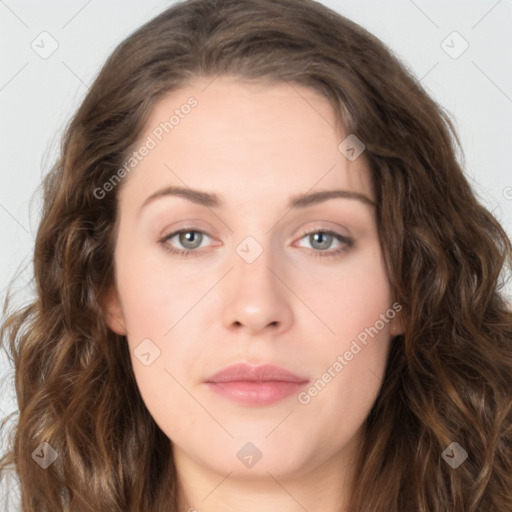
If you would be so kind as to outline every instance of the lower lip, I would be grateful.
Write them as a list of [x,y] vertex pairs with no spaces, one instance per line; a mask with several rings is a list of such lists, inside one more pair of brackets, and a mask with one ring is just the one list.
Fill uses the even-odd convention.
[[206,383],[213,392],[240,404],[256,406],[261,405],[268,405],[274,403],[299,392],[307,383],[275,381],[256,382],[252,381],[233,381],[229,382]]

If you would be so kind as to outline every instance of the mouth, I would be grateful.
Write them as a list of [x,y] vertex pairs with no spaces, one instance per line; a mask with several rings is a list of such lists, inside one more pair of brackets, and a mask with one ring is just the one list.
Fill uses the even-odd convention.
[[211,391],[229,400],[239,404],[251,406],[260,406],[273,404],[299,392],[305,385],[309,383],[309,379],[295,374],[281,367],[273,365],[265,365],[256,367],[245,364],[237,364],[228,367],[205,380],[208,387]]

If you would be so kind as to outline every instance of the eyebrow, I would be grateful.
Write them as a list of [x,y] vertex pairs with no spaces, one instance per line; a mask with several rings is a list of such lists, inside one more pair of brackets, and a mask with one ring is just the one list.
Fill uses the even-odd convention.
[[[218,195],[194,189],[174,186],[169,186],[155,192],[146,198],[140,209],[141,210],[150,203],[157,199],[168,196],[176,196],[185,198],[191,202],[211,208],[223,208],[224,204]],[[290,197],[288,205],[288,208],[305,208],[335,198],[341,198],[358,200],[364,203],[372,206],[376,206],[375,202],[365,195],[354,191],[335,189],[306,194],[301,194]]]

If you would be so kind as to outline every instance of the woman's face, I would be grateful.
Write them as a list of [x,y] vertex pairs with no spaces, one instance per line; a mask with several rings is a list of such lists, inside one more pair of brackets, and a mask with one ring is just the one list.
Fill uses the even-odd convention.
[[[327,100],[308,88],[287,84],[259,85],[221,76],[212,82],[200,82],[169,94],[156,105],[137,148],[136,165],[124,176],[119,195],[120,220],[115,256],[117,294],[111,294],[108,304],[110,328],[127,336],[134,373],[142,398],[155,421],[173,443],[176,464],[184,468],[198,465],[220,473],[252,477],[269,473],[277,478],[303,474],[321,466],[338,465],[356,452],[364,422],[378,394],[382,382],[393,324],[400,330],[379,243],[369,170],[362,148],[351,138],[339,147],[349,134],[336,131],[334,114]],[[296,383],[268,373],[263,382],[249,381],[245,374],[227,376],[228,383],[211,377],[236,362],[253,366],[276,365],[298,376]],[[343,195],[316,196],[328,191],[346,191]],[[172,194],[172,186],[183,192]]]

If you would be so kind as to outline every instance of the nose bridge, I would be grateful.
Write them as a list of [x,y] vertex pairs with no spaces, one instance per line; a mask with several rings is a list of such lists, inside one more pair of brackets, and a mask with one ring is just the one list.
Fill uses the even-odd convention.
[[226,293],[224,305],[224,320],[228,326],[234,323],[244,325],[251,330],[259,330],[270,324],[275,325],[283,325],[290,319],[290,311],[285,294],[285,287],[275,274],[279,275],[276,255],[272,253],[271,240],[267,233],[262,229],[255,235],[246,235],[235,247],[235,253],[232,260],[234,266]]
[[[234,264],[234,279],[237,281],[235,293],[249,296],[263,293],[273,295],[278,293],[275,275],[271,271],[276,260],[275,256],[272,252],[270,238],[262,232],[257,235],[248,235],[241,240],[235,247],[236,257],[233,258]],[[271,300],[270,296],[265,299]]]

